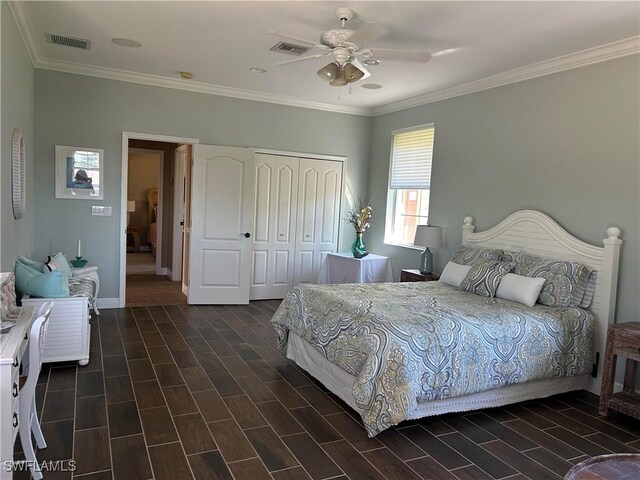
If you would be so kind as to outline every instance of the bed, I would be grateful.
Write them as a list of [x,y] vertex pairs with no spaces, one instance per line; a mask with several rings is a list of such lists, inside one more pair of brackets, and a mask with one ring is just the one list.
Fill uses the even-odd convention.
[[148,236],[147,240],[149,244],[152,253],[155,257],[156,252],[157,238],[157,226],[158,204],[158,189],[150,189],[147,195],[148,219],[149,223],[148,228]]
[[593,301],[588,308],[528,306],[501,299],[488,299],[436,282],[354,285],[307,285],[292,289],[274,315],[272,323],[278,335],[278,345],[293,360],[359,413],[370,437],[402,421],[445,413],[492,407],[584,388],[599,394],[599,353],[603,351],[607,325],[613,323],[621,231],[615,227],[609,228],[602,247],[587,244],[572,236],[542,212],[526,210],[515,213],[491,229],[476,234],[472,217],[464,218],[462,245],[525,252],[543,257],[580,262],[597,272]]

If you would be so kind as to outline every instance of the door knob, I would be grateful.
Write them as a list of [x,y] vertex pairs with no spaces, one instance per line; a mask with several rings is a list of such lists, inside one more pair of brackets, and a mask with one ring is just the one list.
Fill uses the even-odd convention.
[[249,232],[245,232],[247,233],[241,233],[240,235],[245,237],[246,238],[250,238],[250,236],[251,236]]

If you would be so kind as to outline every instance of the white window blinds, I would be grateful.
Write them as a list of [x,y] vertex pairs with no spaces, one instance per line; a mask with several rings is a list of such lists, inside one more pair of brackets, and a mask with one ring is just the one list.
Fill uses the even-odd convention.
[[434,136],[434,125],[430,124],[414,130],[394,133],[393,144],[390,181],[390,189],[430,189]]

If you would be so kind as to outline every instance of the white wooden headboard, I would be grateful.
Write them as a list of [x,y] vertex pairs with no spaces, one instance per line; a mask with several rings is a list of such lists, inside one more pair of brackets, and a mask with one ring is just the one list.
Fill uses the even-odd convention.
[[594,393],[600,394],[601,373],[604,356],[607,329],[608,323],[614,323],[620,247],[622,243],[619,227],[611,227],[607,229],[607,237],[603,241],[603,246],[591,245],[571,235],[546,214],[532,210],[522,210],[511,215],[493,227],[483,232],[475,233],[472,217],[465,217],[462,229],[462,244],[471,245],[514,251],[522,251],[543,257],[564,260],[577,261],[597,270],[597,282],[594,297],[589,310],[593,312],[596,318],[596,325],[594,339],[594,364],[599,356],[597,379],[592,377],[587,388]]

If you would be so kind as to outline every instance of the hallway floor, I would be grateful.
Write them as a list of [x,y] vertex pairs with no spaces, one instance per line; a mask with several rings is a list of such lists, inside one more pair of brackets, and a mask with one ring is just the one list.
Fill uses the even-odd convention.
[[126,255],[126,270],[127,274],[150,274],[155,273],[156,259],[150,252],[128,252]]
[[128,274],[126,277],[126,307],[150,306],[163,305],[187,305],[187,297],[182,292],[182,286],[180,281],[172,281],[166,276],[157,276],[154,274]]

